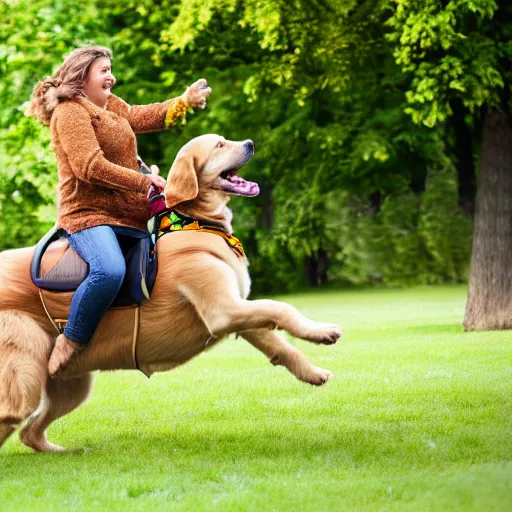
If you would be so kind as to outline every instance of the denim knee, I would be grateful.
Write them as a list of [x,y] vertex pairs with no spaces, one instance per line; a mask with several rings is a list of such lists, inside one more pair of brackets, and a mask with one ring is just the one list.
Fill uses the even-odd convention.
[[101,293],[112,296],[114,299],[117,294],[123,282],[126,272],[126,265],[124,260],[120,260],[114,265],[96,265],[90,267],[88,278],[91,285],[98,288]]

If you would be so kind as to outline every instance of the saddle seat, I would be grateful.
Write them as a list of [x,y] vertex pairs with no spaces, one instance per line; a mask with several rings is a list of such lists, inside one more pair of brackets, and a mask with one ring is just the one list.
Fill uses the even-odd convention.
[[[88,265],[71,246],[65,237],[65,231],[54,227],[37,244],[30,268],[32,282],[40,289],[53,292],[66,292],[75,291],[88,275],[89,269]],[[126,260],[126,274],[120,290],[111,307],[123,307],[141,304],[144,299],[149,299],[156,279],[157,269],[157,262],[155,245],[150,234],[141,232],[141,237],[133,239],[132,243],[121,247]]]

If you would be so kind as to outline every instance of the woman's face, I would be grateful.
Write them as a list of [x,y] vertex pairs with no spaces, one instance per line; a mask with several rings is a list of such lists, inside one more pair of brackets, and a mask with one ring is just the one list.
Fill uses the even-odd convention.
[[111,61],[105,56],[94,61],[91,66],[87,77],[84,83],[84,92],[93,103],[103,108],[106,104],[111,93],[111,89],[114,85],[116,81],[111,71]]

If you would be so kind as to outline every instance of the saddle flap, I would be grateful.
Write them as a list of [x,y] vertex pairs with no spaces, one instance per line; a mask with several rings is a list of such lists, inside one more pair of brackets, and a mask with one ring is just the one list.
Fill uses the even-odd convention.
[[66,240],[59,240],[52,243],[45,252],[42,259],[40,273],[45,280],[55,282],[80,283],[84,280],[88,273],[88,266],[70,245]]
[[[31,265],[31,279],[39,289],[55,292],[62,292],[75,291],[88,275],[89,271],[89,266],[70,245],[66,238],[63,230],[53,228],[37,245]],[[149,236],[144,235],[140,238],[128,238],[124,236],[125,241],[121,248],[126,261],[126,272],[124,281],[112,307],[126,306],[141,303],[145,299],[149,299],[156,279],[157,267],[157,262],[154,244]]]
[[62,292],[67,291],[73,291],[77,288],[87,275],[88,271],[88,266],[69,245],[68,241],[65,238],[65,233],[63,229],[52,228],[36,246],[30,270],[32,281],[38,288],[46,290]]

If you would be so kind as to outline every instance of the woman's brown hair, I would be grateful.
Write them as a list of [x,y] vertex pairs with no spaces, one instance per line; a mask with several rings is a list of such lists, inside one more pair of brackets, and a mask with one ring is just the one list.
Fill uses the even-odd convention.
[[91,66],[93,62],[100,58],[105,57],[112,61],[112,53],[110,49],[100,46],[89,46],[76,49],[66,57],[63,64],[51,77],[47,77],[35,85],[30,102],[26,111],[26,115],[34,117],[40,121],[44,125],[49,126],[53,112],[59,102],[72,98],[78,95],[83,95],[83,84],[88,75]]

